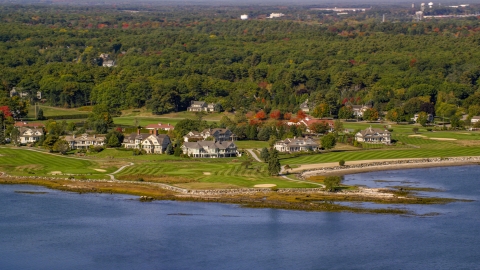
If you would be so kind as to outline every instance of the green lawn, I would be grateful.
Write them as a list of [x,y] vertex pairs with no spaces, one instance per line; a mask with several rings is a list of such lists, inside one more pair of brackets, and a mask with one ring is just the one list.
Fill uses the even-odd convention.
[[236,144],[238,149],[251,149],[255,148],[260,149],[265,148],[263,147],[269,148],[268,142],[262,141],[242,140],[244,141],[235,141],[235,145]]
[[[12,175],[27,176],[52,176],[52,171],[59,171],[63,174],[83,174],[90,178],[106,178],[105,172],[99,172],[93,169],[104,169],[108,172],[111,172],[116,169],[115,167],[107,168],[103,167],[98,163],[94,161],[84,160],[72,158],[68,158],[63,156],[44,153],[18,148],[0,148],[0,170]],[[57,177],[66,177],[60,175]]]
[[[89,114],[89,112],[84,111],[80,111],[76,109],[68,109],[56,107],[52,107],[43,105],[37,105],[37,111],[41,108],[43,111],[44,116],[47,118],[52,116],[67,115]],[[28,113],[28,117],[31,118],[35,118],[35,107],[33,104],[29,109]]]
[[458,147],[454,148],[447,148],[439,149],[435,148],[421,149],[410,148],[412,149],[390,150],[372,150],[356,151],[334,152],[323,153],[296,157],[287,155],[282,155],[281,164],[299,164],[297,165],[306,164],[312,164],[330,162],[337,162],[342,159],[348,163],[348,161],[361,160],[386,159],[411,158],[422,158],[445,157],[468,156],[480,156],[480,147]]
[[304,187],[318,187],[315,185],[290,181],[280,177],[273,177],[268,175],[266,164],[255,163],[248,169],[241,165],[240,161],[234,162],[233,159],[208,159],[204,160],[190,160],[175,162],[145,163],[127,168],[118,174],[119,177],[129,177],[134,180],[138,174],[139,176],[147,175],[160,177],[180,177],[184,179],[186,184],[179,183],[174,185],[186,187],[192,184],[188,181],[193,181],[205,184],[211,183],[227,185],[230,187],[253,187],[258,184],[274,184],[281,188]]

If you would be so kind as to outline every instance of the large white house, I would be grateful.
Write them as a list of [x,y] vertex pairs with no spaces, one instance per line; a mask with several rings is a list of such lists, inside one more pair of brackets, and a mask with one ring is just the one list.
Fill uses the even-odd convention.
[[289,152],[310,151],[314,151],[318,150],[319,146],[313,139],[306,137],[308,138],[298,138],[294,137],[296,138],[288,138],[284,140],[279,141],[275,143],[274,148],[280,152]]
[[377,144],[381,143],[386,144],[390,144],[391,142],[391,133],[387,130],[376,128],[369,127],[367,129],[360,131],[355,135],[355,139],[359,142],[363,142]]
[[237,156],[237,146],[233,142],[229,141],[220,142],[212,141],[200,141],[196,142],[184,142],[181,148],[182,148],[183,153],[188,155],[188,156],[200,158],[208,158],[233,157]]
[[216,103],[208,103],[208,104],[204,101],[192,101],[191,104],[191,106],[187,108],[187,111],[200,112],[204,112],[202,111],[209,112],[215,112]]
[[26,144],[38,142],[40,139],[44,134],[44,133],[43,129],[37,128],[30,128],[22,127],[20,128],[19,129],[19,137],[18,139],[20,144]]
[[91,146],[95,147],[96,146],[103,146],[105,143],[105,136],[90,135],[86,134],[83,134],[78,136],[76,135],[66,136],[65,135],[64,140],[68,142],[70,149],[87,149]]
[[168,135],[164,134],[158,134],[157,130],[152,131],[150,134],[140,133],[140,129],[137,133],[133,133],[128,136],[125,136],[124,140],[122,144],[125,148],[130,149],[143,149],[148,153],[157,154],[161,154],[165,152],[168,145],[171,141]]

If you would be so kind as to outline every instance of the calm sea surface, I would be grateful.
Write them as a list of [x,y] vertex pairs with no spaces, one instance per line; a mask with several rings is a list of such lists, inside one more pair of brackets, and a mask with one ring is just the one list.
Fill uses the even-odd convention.
[[[235,205],[161,201],[142,203],[132,196],[97,194],[80,194],[56,191],[34,186],[0,185],[0,269],[480,269],[480,166],[465,166],[461,167],[422,169],[368,173],[347,176],[344,183],[372,186],[401,186],[432,187],[443,190],[433,195],[476,200],[472,202],[457,202],[445,205],[415,206],[408,208],[418,213],[439,213],[439,215],[422,217],[412,216],[356,214],[350,213],[322,213],[264,209],[245,209]],[[45,191],[45,194],[28,194],[15,191]],[[363,207],[380,207],[366,203]]]

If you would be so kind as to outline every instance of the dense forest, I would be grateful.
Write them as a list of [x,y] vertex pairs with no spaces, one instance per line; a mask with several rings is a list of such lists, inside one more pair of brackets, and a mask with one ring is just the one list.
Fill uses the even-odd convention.
[[[21,107],[26,105],[9,98],[11,89],[28,93],[32,101],[70,108],[88,105],[101,105],[115,115],[122,109],[146,107],[156,114],[185,110],[194,99],[220,103],[224,111],[263,111],[268,115],[273,109],[285,113],[298,111],[299,105],[307,99],[318,117],[337,116],[344,105],[367,104],[394,121],[403,121],[422,111],[447,117],[465,114],[480,115],[480,22],[478,17],[442,20],[414,21],[411,9],[388,11],[406,16],[404,21],[382,22],[376,18],[383,10],[372,10],[342,18],[326,14],[320,15],[308,10],[294,10],[303,17],[314,16],[309,20],[298,19],[294,16],[276,20],[252,18],[244,21],[232,16],[240,11],[224,11],[214,8],[192,11],[186,8],[145,11],[127,11],[112,7],[94,7],[11,6],[3,5],[0,9],[0,106]],[[33,100],[38,90],[43,94],[41,100]],[[104,67],[105,61],[114,61],[112,67]],[[27,110],[11,110],[20,116]]]

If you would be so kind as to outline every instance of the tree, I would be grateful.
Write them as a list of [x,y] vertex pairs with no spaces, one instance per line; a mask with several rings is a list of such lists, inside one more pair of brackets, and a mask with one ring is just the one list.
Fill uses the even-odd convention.
[[43,113],[43,109],[40,108],[38,111],[37,116],[37,120],[45,120],[44,114]]
[[174,154],[174,150],[172,145],[170,142],[167,146],[165,153],[168,155],[172,155]]
[[54,144],[52,148],[53,151],[58,152],[64,155],[68,152],[70,148],[68,142],[62,139],[58,139]]
[[116,130],[115,130],[108,133],[105,138],[108,147],[120,147],[124,139],[124,134]]
[[281,118],[281,114],[280,110],[276,109],[277,110],[273,110],[270,114],[270,118],[277,120],[279,120]]
[[353,112],[353,108],[350,106],[344,106],[339,109],[338,117],[341,119],[349,119],[353,118],[354,114]]
[[334,135],[330,133],[326,135],[321,138],[321,143],[322,147],[326,150],[332,149],[336,144],[336,139]]
[[418,122],[421,126],[425,127],[428,121],[428,114],[425,112],[420,112],[419,114],[418,112],[417,124]]
[[277,141],[277,137],[275,135],[271,135],[268,141],[269,146],[272,147],[274,146]]
[[335,132],[343,132],[344,130],[343,122],[342,122],[339,120],[335,120],[334,123],[334,128]]
[[117,147],[122,144],[119,141],[117,136],[112,135],[112,137],[111,135],[107,142],[107,146],[110,147]]
[[369,121],[376,121],[379,117],[378,111],[377,110],[373,108],[370,108],[366,110],[365,111],[363,114],[363,119]]
[[0,111],[0,145],[6,144],[5,143],[5,126],[4,115],[2,111]]
[[336,190],[336,188],[340,185],[341,181],[341,177],[339,176],[329,176],[324,179],[324,181],[325,189],[332,192]]
[[281,167],[280,163],[278,159],[278,152],[276,149],[272,149],[269,151],[268,164],[268,170],[271,176],[272,175],[278,175],[281,169]]
[[328,104],[326,103],[322,103],[320,104],[314,108],[312,115],[312,116],[320,118],[324,117],[328,117],[330,114],[330,108]]
[[58,136],[50,134],[48,135],[47,135],[43,143],[43,147],[44,147],[50,151],[48,152],[52,152],[54,148],[54,146],[58,139]]
[[266,147],[262,148],[262,149],[260,153],[260,158],[264,160],[264,162],[268,162],[269,154],[269,152],[267,148]]
[[257,138],[258,136],[258,140],[264,141],[268,141],[268,140],[270,137],[270,128],[267,127],[263,127],[263,129],[262,127],[258,133]]
[[300,109],[297,113],[297,118],[298,120],[302,120],[306,118],[306,116],[307,116],[305,112],[301,110]]
[[309,128],[312,133],[319,134],[323,134],[327,132],[329,128],[329,127],[328,123],[324,122],[323,123],[315,122],[311,124],[310,123]]
[[10,138],[11,142],[15,145],[17,145],[19,142],[20,131],[15,127],[14,127],[11,132],[10,134]]

